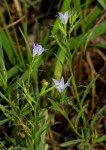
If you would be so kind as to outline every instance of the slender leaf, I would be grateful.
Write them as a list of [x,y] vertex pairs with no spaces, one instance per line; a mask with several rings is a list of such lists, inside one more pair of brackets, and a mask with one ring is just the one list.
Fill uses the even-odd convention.
[[86,107],[88,106],[86,104],[79,112],[75,122],[75,128],[78,128],[78,124],[80,120],[81,117],[82,119],[82,116]]
[[87,19],[86,30],[89,29],[94,22],[100,14],[101,13],[101,9],[96,5],[93,10],[91,14],[89,15]]
[[29,64],[30,64],[32,58],[31,57],[31,52],[28,42],[27,37],[26,37],[20,27],[19,29],[24,39],[26,45],[26,49],[27,57]]
[[106,12],[106,0],[97,0],[99,3],[104,9]]
[[91,122],[91,127],[93,130],[96,122],[106,109],[106,105],[104,105],[94,116]]
[[87,86],[82,97],[81,101],[82,105],[86,97],[89,92],[90,89],[95,81],[98,79],[99,75],[96,75],[95,77]]
[[104,136],[97,138],[98,139],[94,142],[96,143],[106,141],[106,135],[102,135]]
[[76,145],[76,144],[84,142],[84,140],[82,139],[76,139],[78,140],[74,140],[68,141],[59,145],[62,147],[66,147],[72,145]]
[[75,49],[81,46],[82,45],[84,45],[87,41],[89,37],[89,40],[93,39],[102,34],[106,32],[106,21],[103,22],[99,24],[94,28],[90,30],[86,33],[80,35],[76,37],[71,37],[73,38],[69,39],[70,47],[71,51],[73,49]]
[[8,118],[1,120],[0,121],[0,125],[1,125],[7,122],[12,119],[12,117],[8,117]]
[[8,80],[9,79],[17,74],[20,70],[19,65],[16,65],[13,67],[9,70],[8,69],[7,75]]

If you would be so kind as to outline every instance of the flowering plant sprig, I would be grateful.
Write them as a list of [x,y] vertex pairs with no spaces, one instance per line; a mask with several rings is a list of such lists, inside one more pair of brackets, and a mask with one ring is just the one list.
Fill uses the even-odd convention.
[[34,42],[33,44],[33,57],[38,54],[38,56],[40,55],[45,51],[47,50],[43,48],[42,45],[38,45],[37,43],[36,46]]
[[42,45],[36,44],[33,42],[33,51],[32,56],[33,58],[29,68],[28,82],[29,84],[30,80],[30,77],[36,63],[38,62],[39,58],[40,57],[35,57],[36,55],[39,56],[45,51],[47,50],[43,48]]
[[60,30],[66,38],[67,34],[67,23],[70,16],[69,13],[69,11],[66,11],[64,14],[60,12],[58,12],[58,15],[56,15],[61,21],[60,25],[59,23],[58,26],[59,30]]
[[63,14],[59,12],[58,11],[58,16],[63,24],[67,24],[69,17],[69,11],[67,11]]
[[54,79],[52,79],[55,85],[55,87],[60,93],[64,91],[64,89],[68,86],[70,86],[70,83],[66,82],[68,83],[64,83],[64,79],[65,78],[61,77],[60,82],[57,80],[53,78]]

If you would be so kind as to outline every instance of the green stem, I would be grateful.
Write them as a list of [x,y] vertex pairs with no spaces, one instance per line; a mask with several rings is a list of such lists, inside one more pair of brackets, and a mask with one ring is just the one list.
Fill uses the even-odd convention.
[[74,132],[74,134],[75,132],[77,136],[78,135],[81,139],[82,137],[77,130],[77,128],[76,130],[69,118],[67,114],[64,109],[63,107],[63,112],[64,110],[63,114],[66,119],[68,122],[70,126]]
[[[82,106],[80,101],[77,88],[74,76],[72,68],[72,58],[71,56],[71,61],[69,58],[68,60],[68,64],[69,66],[72,79],[72,83],[74,88],[77,100],[80,110],[82,110]],[[82,118],[84,125],[85,130],[86,128],[86,121],[84,113],[82,114]],[[70,60],[70,63],[69,61]]]
[[[36,132],[37,132],[37,106],[38,106],[38,102],[37,101],[34,109],[34,128],[33,128],[33,134],[34,134],[34,149],[38,150],[38,143],[37,143]],[[38,100],[37,100],[38,101]]]
[[28,78],[28,84],[29,86],[31,74],[33,70],[36,63],[38,62],[39,56],[35,56],[32,60],[32,61],[29,67]]
[[[82,106],[80,101],[78,92],[75,80],[73,71],[72,66],[72,55],[70,51],[70,48],[68,42],[67,37],[65,37],[65,41],[67,50],[67,61],[70,71],[72,79],[72,83],[74,88],[77,100],[80,110],[82,110]],[[82,114],[82,118],[84,125],[85,130],[86,128],[86,121],[84,113]],[[71,58],[71,59],[70,60],[70,58]]]

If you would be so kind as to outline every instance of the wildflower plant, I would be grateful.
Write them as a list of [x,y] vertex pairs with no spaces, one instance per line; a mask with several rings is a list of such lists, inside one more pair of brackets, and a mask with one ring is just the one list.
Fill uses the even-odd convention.
[[28,85],[30,81],[30,77],[34,69],[36,64],[38,63],[40,55],[47,50],[43,48],[42,45],[36,44],[33,42],[33,46],[32,57],[32,61],[29,67],[29,72],[28,81]]
[[[96,129],[95,125],[98,119],[103,113],[106,109],[106,104],[96,113],[88,119],[85,114],[88,105],[85,101],[87,95],[92,87],[94,87],[94,84],[99,77],[99,75],[93,76],[94,77],[87,86],[77,85],[74,74],[73,67],[73,57],[82,41],[87,38],[87,34],[81,35],[76,42],[76,36],[74,40],[72,35],[76,29],[77,25],[80,23],[79,14],[75,11],[73,9],[69,10],[69,6],[72,0],[67,0],[67,6],[65,1],[63,1],[61,12],[57,12],[56,23],[55,21],[52,30],[50,29],[53,36],[52,37],[56,46],[56,51],[58,47],[58,51],[55,56],[52,50],[52,43],[49,43],[50,36],[46,37],[43,42],[42,39],[41,45],[32,43],[33,48],[31,50],[27,38],[26,22],[22,21],[22,30],[20,27],[19,30],[25,42],[25,54],[23,55],[19,42],[17,33],[14,26],[12,27],[13,31],[12,34],[14,33],[16,41],[14,42],[11,37],[11,34],[6,24],[5,20],[1,20],[2,24],[4,26],[6,26],[5,31],[0,29],[0,92],[0,110],[1,112],[0,125],[5,125],[0,129],[2,129],[6,126],[6,132],[0,130],[0,135],[1,131],[5,137],[2,142],[2,137],[1,135],[0,147],[2,149],[6,149],[10,150],[14,149],[25,150],[49,150],[49,145],[46,139],[49,137],[53,144],[52,147],[54,150],[57,149],[54,143],[53,135],[51,131],[51,124],[56,124],[54,117],[57,111],[67,120],[68,126],[74,135],[75,139],[70,139],[62,144],[58,145],[62,147],[67,147],[71,145],[77,145],[77,148],[83,150],[89,150],[93,149],[93,146],[100,142],[106,141],[106,134],[100,137]],[[39,67],[46,69],[42,67],[42,61],[44,65],[47,57],[43,57],[44,54],[47,55],[47,50],[42,46],[51,48],[50,53],[53,57],[56,56],[54,59],[55,63],[54,67],[51,72],[49,72],[47,69],[44,74],[45,78],[42,83],[40,78],[40,74],[42,70],[39,71]],[[105,31],[106,22],[94,30],[100,32],[100,28],[104,26]],[[70,115],[74,109],[75,115],[75,119],[71,120]],[[65,63],[66,63],[69,74],[67,75],[63,67]],[[82,95],[79,94],[79,89],[80,87],[84,88]],[[9,7],[6,0],[4,2],[6,5],[8,12],[9,12]],[[97,37],[93,33],[94,29],[91,29],[93,37]],[[3,19],[3,14],[0,9],[1,19]],[[93,14],[88,25],[92,22],[93,18]],[[12,21],[11,13],[9,13],[10,21]],[[66,103],[70,107],[68,108],[65,107]],[[5,55],[9,58],[5,61]],[[97,7],[96,6],[94,13],[96,12]],[[11,132],[9,135],[7,131]],[[49,73],[53,72],[53,74],[49,74]],[[54,92],[56,88],[57,92]],[[24,7],[26,8],[27,3]],[[85,26],[84,30],[87,28]],[[9,146],[6,148],[7,144]],[[12,127],[12,131],[10,130]],[[18,46],[14,45],[17,44]]]
[[[90,88],[94,82],[98,79],[99,75],[95,76],[94,78],[88,86],[87,86],[81,99],[80,98],[78,91],[77,85],[75,79],[73,71],[73,67],[72,65],[73,59],[75,52],[72,52],[70,49],[70,43],[71,34],[75,28],[78,24],[80,20],[78,20],[78,16],[76,12],[72,10],[73,11],[66,11],[63,15],[62,13],[58,13],[58,16],[60,20],[60,25],[59,23],[58,28],[60,31],[60,35],[55,33],[52,33],[60,49],[59,48],[60,55],[58,55],[59,62],[61,62],[61,64],[64,64],[65,59],[66,59],[68,67],[69,67],[71,79],[71,87],[72,85],[76,96],[76,100],[78,105],[77,108],[71,101],[70,103],[70,98],[69,98],[64,95],[63,94],[60,98],[61,107],[59,107],[59,103],[54,101],[53,99],[50,99],[51,104],[52,102],[53,108],[53,109],[57,110],[65,117],[69,124],[71,128],[78,137],[78,139],[69,141],[62,144],[61,145],[62,147],[66,147],[72,144],[78,144],[81,149],[86,150],[84,149],[88,149],[90,150],[92,148],[92,144],[88,142],[86,142],[89,137],[93,134],[93,130],[91,130],[88,126],[86,117],[84,112],[87,106],[85,103],[85,105],[83,104],[84,100],[85,99]],[[64,108],[64,103],[67,102],[77,111],[78,115],[75,122],[75,127],[74,125],[70,120],[68,116],[68,114]],[[56,79],[53,79],[53,81],[55,85],[55,87],[60,93],[63,92],[66,87],[69,86],[69,83],[64,84],[64,81],[63,76],[60,81],[59,83]],[[78,126],[80,119],[82,120],[83,124],[83,126],[81,132],[79,132]],[[69,28],[68,26],[67,27],[68,20],[69,18]],[[103,140],[106,140],[105,137],[106,136],[103,136]],[[100,109],[99,114],[101,111]],[[106,106],[106,105],[104,106],[105,108]],[[94,138],[93,135],[92,138]],[[102,110],[104,109],[103,107]],[[68,31],[68,27],[69,29]],[[61,35],[62,33],[62,37]]]

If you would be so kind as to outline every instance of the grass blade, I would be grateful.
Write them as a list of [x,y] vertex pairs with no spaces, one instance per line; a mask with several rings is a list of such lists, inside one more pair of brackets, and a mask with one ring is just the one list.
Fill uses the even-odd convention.
[[89,92],[90,89],[95,81],[98,79],[99,75],[96,75],[96,76],[87,86],[82,97],[81,102],[83,104],[86,97]]
[[61,147],[66,147],[71,145],[75,145],[84,141],[83,139],[76,139],[78,140],[73,140],[60,144]]
[[102,114],[106,109],[106,105],[104,105],[94,116],[91,122],[91,128],[94,129],[96,121],[97,121]]

